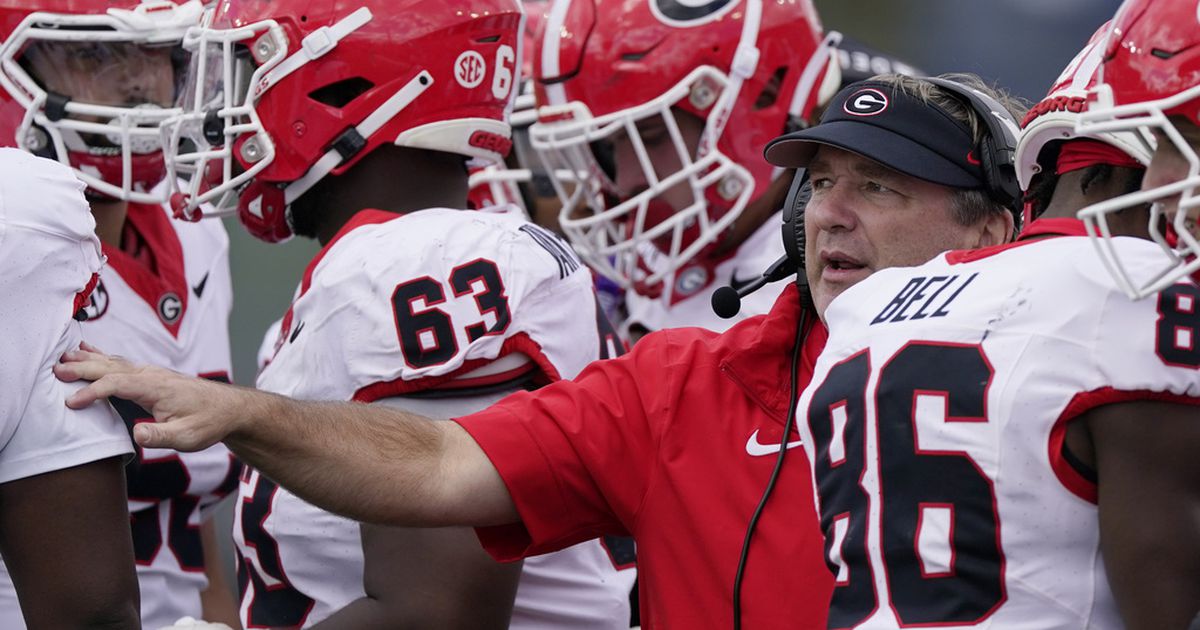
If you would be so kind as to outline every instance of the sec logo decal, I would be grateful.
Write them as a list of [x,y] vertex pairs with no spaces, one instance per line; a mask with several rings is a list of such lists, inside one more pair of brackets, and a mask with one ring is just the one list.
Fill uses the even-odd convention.
[[479,52],[469,50],[460,54],[454,63],[454,72],[456,81],[464,88],[471,89],[480,85],[486,73],[486,65],[482,56]]

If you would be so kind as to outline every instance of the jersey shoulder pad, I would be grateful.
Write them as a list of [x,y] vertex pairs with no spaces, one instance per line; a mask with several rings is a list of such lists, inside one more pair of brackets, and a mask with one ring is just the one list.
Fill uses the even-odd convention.
[[554,234],[515,216],[442,209],[428,209],[380,223],[362,226],[345,235],[328,253],[313,273],[313,284],[335,292],[343,290],[359,291],[366,282],[371,293],[390,292],[398,281],[428,276],[445,282],[462,267],[481,261],[491,262],[500,271],[508,294],[524,296],[537,291],[543,284],[565,279],[584,269],[575,253]]
[[289,340],[272,361],[271,372],[284,369],[277,364],[295,357],[290,341],[300,326],[308,326],[300,338],[309,361],[345,365],[348,389],[337,395],[351,395],[367,386],[390,382],[389,395],[434,387],[447,380],[470,374],[494,380],[501,378],[493,371],[476,372],[490,363],[503,375],[522,366],[508,356],[525,353],[556,379],[569,368],[560,367],[571,347],[561,336],[585,337],[592,356],[596,353],[595,306],[589,275],[577,266],[577,259],[552,235],[539,228],[530,229],[518,218],[449,210],[427,210],[379,223],[360,226],[340,238],[313,269],[309,289],[294,302]]
[[85,186],[68,167],[55,161],[38,157],[14,148],[0,148],[0,217],[6,226],[19,227],[75,240],[94,240],[95,222],[83,193]]

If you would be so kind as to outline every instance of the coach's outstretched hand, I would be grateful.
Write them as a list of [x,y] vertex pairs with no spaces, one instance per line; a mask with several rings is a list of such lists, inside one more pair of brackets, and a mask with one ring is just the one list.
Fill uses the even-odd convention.
[[136,424],[133,433],[135,442],[143,447],[170,448],[182,451],[197,451],[208,447],[232,434],[249,406],[258,404],[272,396],[248,389],[183,375],[163,368],[135,365],[122,358],[108,355],[84,343],[79,350],[66,352],[54,369],[56,376],[63,381],[89,380],[93,382],[70,396],[66,402],[69,407],[79,409],[111,396],[132,400],[150,412],[157,422]]

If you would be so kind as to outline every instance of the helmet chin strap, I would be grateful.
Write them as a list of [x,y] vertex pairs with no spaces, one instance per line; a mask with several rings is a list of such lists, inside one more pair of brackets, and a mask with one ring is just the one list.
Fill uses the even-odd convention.
[[299,49],[281,62],[264,77],[265,84],[258,89],[264,91],[307,63],[324,55],[336,48],[340,40],[344,38],[369,22],[374,17],[368,8],[362,7],[333,24],[317,29],[304,38]]
[[733,57],[727,85],[708,117],[710,123],[705,126],[699,144],[698,156],[706,155],[715,149],[738,97],[744,81],[753,76],[758,64],[760,52],[757,46],[757,37],[761,22],[762,4],[761,0],[749,0],[746,6],[741,37]]
[[422,70],[358,125],[348,129],[334,142],[332,147],[301,177],[284,187],[285,201],[289,205],[310,189],[339,165],[356,154],[366,145],[369,138],[400,112],[409,105],[433,84],[433,77],[428,71]]

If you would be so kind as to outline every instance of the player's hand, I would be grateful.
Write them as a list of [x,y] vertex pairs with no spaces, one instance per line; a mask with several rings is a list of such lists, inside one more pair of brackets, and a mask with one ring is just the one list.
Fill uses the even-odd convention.
[[119,357],[107,355],[84,343],[79,350],[67,352],[54,368],[55,376],[64,381],[88,380],[92,382],[67,398],[67,406],[79,409],[112,396],[129,399],[151,412],[156,421],[136,424],[133,431],[134,440],[143,447],[168,448],[184,451],[201,450],[225,438],[234,430],[248,397],[256,395],[253,391],[198,378],[186,376],[163,368],[135,365]]

